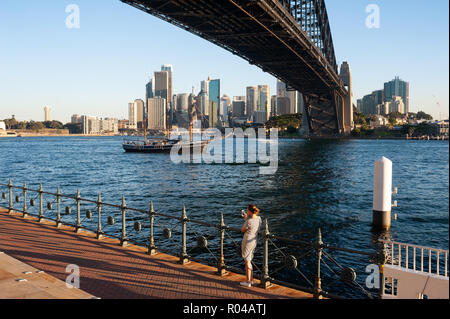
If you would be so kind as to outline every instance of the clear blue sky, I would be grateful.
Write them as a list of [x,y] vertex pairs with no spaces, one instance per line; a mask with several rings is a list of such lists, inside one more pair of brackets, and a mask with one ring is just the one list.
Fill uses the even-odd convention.
[[[159,70],[162,64],[172,64],[174,68],[174,93],[190,92],[193,85],[198,93],[200,81],[210,76],[221,79],[221,92],[230,96],[244,95],[247,85],[269,84],[274,95],[276,80],[243,60],[189,33],[116,0],[89,1],[85,0],[0,1],[0,119],[8,118],[14,113],[19,120],[43,120],[43,106],[50,105],[53,119],[68,122],[74,113],[103,117],[127,118],[127,103],[137,98],[144,98],[146,82],[154,70]],[[352,70],[354,90],[354,100],[383,87],[383,83],[399,76],[411,84],[411,111],[424,110],[435,117],[448,116],[449,102],[448,88],[449,84],[449,9],[447,0],[435,0],[428,2],[413,0],[326,0],[338,62],[349,61]],[[81,12],[80,29],[67,29],[65,7],[72,3],[77,4]],[[376,3],[380,9],[380,29],[366,29],[366,5]]]

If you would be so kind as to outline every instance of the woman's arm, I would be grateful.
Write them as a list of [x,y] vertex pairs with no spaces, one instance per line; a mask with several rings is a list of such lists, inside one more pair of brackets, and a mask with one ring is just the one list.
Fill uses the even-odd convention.
[[245,233],[248,229],[248,223],[247,219],[246,219],[243,226],[241,230],[241,232]]

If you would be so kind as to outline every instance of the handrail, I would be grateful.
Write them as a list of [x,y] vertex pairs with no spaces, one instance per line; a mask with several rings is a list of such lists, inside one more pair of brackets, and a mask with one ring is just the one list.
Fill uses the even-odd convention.
[[[35,199],[39,197],[39,202],[37,206],[39,210],[39,222],[45,219],[55,221],[57,228],[63,224],[61,217],[61,199],[72,199],[76,205],[76,224],[64,223],[74,227],[76,233],[83,229],[91,230],[85,227],[81,218],[81,206],[82,202],[94,204],[96,208],[86,210],[86,217],[92,221],[93,211],[97,210],[97,239],[101,239],[104,234],[102,224],[102,207],[112,207],[121,211],[121,230],[117,228],[115,234],[108,234],[108,236],[119,239],[122,246],[132,243],[142,245],[142,243],[128,238],[127,233],[127,212],[137,212],[146,215],[150,224],[150,236],[146,238],[148,254],[153,254],[157,251],[170,253],[169,251],[155,246],[153,224],[156,216],[179,221],[181,225],[181,243],[176,244],[179,248],[180,263],[184,264],[197,258],[190,256],[187,247],[187,223],[195,224],[217,229],[220,233],[220,255],[218,259],[209,248],[206,238],[197,234],[194,229],[193,232],[197,238],[197,247],[207,250],[216,259],[217,274],[222,276],[230,269],[235,268],[225,265],[224,247],[225,233],[230,231],[241,235],[241,228],[225,225],[222,213],[220,223],[212,223],[188,218],[185,208],[183,206],[181,217],[155,211],[151,201],[149,210],[127,207],[124,195],[120,205],[103,202],[99,193],[97,200],[88,199],[80,196],[80,192],[78,189],[75,196],[62,194],[58,186],[57,193],[44,191],[41,183],[39,189],[28,188],[25,182],[23,187],[13,185],[10,179],[8,184],[0,183],[0,187],[8,187],[9,195],[8,212],[22,212],[24,218],[30,215],[30,208],[36,205]],[[307,282],[312,283],[301,272],[298,268],[297,258],[293,256],[286,256],[275,244],[272,239],[287,243],[294,244],[301,249],[314,250],[317,264],[315,283],[313,287],[305,289],[292,283],[285,283],[286,286],[295,286],[304,291],[313,291],[315,298],[334,296],[323,290],[321,284],[321,274],[320,269],[322,264],[330,268],[322,259],[323,256],[332,260],[342,271],[346,271],[345,277],[341,272],[340,279],[350,283],[341,278],[348,277],[348,273],[354,274],[354,279],[349,281],[367,293],[355,280],[356,276],[353,269],[343,267],[324,250],[339,251],[373,257],[373,253],[338,247],[331,246],[322,242],[320,228],[317,241],[312,242],[283,237],[269,232],[268,222],[266,218],[259,237],[263,242],[263,264],[261,270],[254,264],[260,274],[261,286],[265,288],[269,288],[272,282],[283,282],[273,278],[269,272],[269,242],[279,252],[283,255],[284,259],[282,268],[292,269],[297,271]],[[48,216],[48,212],[53,210],[53,205],[56,201],[57,218],[56,220]],[[29,192],[39,194],[34,199],[30,199],[30,207],[27,206],[27,196]],[[44,195],[55,196],[55,200],[44,205]],[[171,240],[171,229],[166,227],[163,231],[164,237]],[[134,230],[140,232],[142,228],[141,222],[134,221]],[[23,196],[16,195],[13,201],[13,189],[23,191]],[[24,209],[14,208],[14,202],[18,203],[22,200]],[[8,198],[4,191],[0,198],[0,202]],[[65,207],[66,215],[70,213],[71,205]],[[111,214],[108,218],[108,225],[114,225],[114,218],[110,224]],[[230,238],[235,246],[240,246]],[[339,275],[333,271],[334,275]]]

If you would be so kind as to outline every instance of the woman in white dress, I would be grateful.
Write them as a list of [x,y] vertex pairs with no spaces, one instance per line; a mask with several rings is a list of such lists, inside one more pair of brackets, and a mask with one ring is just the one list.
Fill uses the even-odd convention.
[[244,234],[242,245],[242,257],[245,261],[246,277],[246,281],[239,283],[244,286],[249,287],[254,283],[253,278],[253,271],[252,262],[254,251],[257,245],[258,233],[262,225],[262,221],[259,215],[260,210],[254,205],[250,204],[247,209],[247,212],[243,216],[245,220],[244,224],[241,230]]

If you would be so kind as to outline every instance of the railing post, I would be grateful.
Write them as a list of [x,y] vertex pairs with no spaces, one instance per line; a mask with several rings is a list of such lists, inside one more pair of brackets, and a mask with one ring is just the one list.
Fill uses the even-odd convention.
[[103,238],[103,234],[101,222],[101,214],[102,204],[101,195],[99,192],[98,197],[97,204],[98,216],[98,220],[96,237],[97,239],[101,239]]
[[10,213],[10,215],[13,211],[13,187],[11,178],[9,178],[8,189],[9,187],[9,202],[8,213]]
[[271,286],[269,274],[268,260],[269,258],[269,242],[270,234],[268,226],[268,221],[269,220],[265,219],[264,224],[264,232],[263,236],[264,240],[264,246],[263,267],[263,273],[261,283],[262,288],[266,289],[270,287]]
[[128,240],[128,239],[126,236],[126,208],[127,208],[124,195],[123,197],[122,195],[122,202],[121,206],[122,216],[122,232],[121,236],[120,245],[123,247],[127,246]]
[[40,183],[40,187],[38,191],[39,195],[39,213],[38,222],[42,222],[44,220],[43,203],[43,188],[42,183]]
[[24,200],[23,207],[23,217],[24,217],[28,216],[27,205],[27,188],[28,190],[26,182],[24,182],[23,191]]
[[57,216],[56,227],[58,227],[58,228],[62,226],[61,213],[60,208],[61,198],[61,194],[59,184],[57,187],[56,200],[57,198]]
[[186,208],[183,206],[182,212],[182,216],[180,220],[182,223],[182,245],[180,254],[180,258],[179,263],[183,265],[188,263],[189,262],[187,253],[186,242],[186,227],[188,220],[186,212]]
[[317,240],[315,247],[317,252],[317,267],[315,284],[314,291],[313,295],[315,299],[322,299],[322,298],[321,291],[322,293],[321,284],[321,277],[320,279],[321,273],[320,275],[321,268],[322,246],[323,245],[321,231],[319,227],[318,231]]
[[76,223],[75,232],[78,233],[81,231],[81,227],[82,229],[80,214],[81,216],[80,205],[81,202],[80,197],[80,191],[78,188],[76,195],[76,202],[77,218]]
[[151,200],[150,207],[150,213],[149,211],[150,217],[150,233],[148,250],[148,254],[151,255],[155,255],[156,253],[156,247],[154,243],[154,217],[155,213],[153,203]]
[[226,267],[224,259],[224,243],[225,229],[226,229],[223,216],[223,213],[221,213],[220,220],[220,256],[218,266],[218,270],[217,274],[221,276],[223,276],[227,274]]

